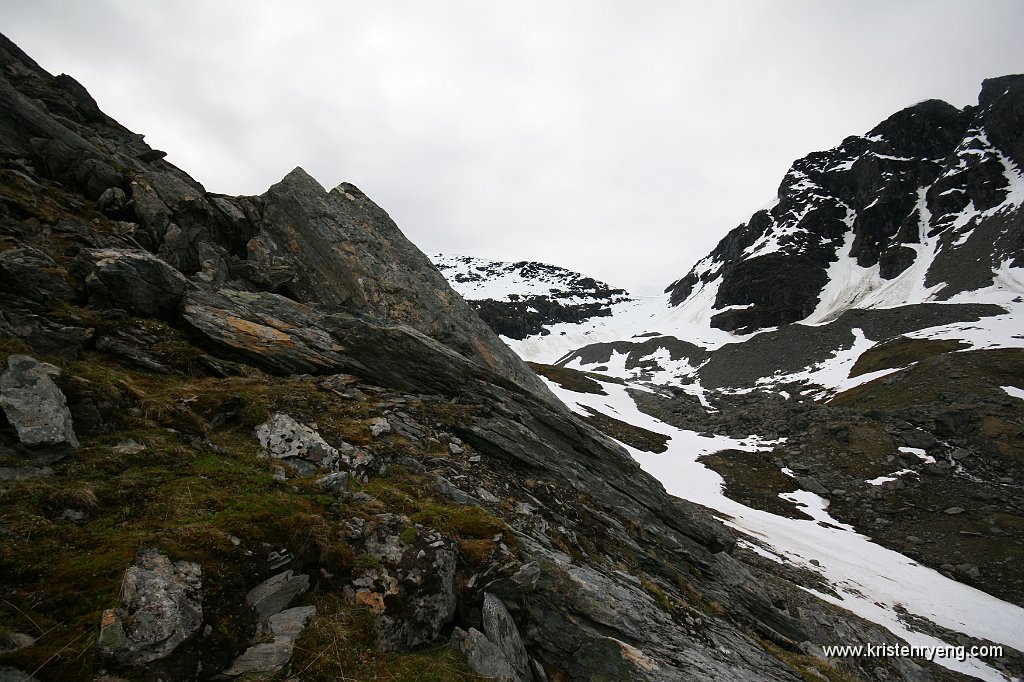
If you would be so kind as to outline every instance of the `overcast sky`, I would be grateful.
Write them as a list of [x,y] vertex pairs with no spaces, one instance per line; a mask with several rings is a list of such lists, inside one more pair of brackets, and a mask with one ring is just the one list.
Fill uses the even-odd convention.
[[138,133],[213,192],[259,195],[295,166],[302,166],[328,188],[350,180],[390,213],[409,238],[426,252],[464,253],[499,260],[539,260],[569,267],[638,293],[655,293],[682,275],[726,233],[771,199],[792,160],[868,130],[890,114],[921,99],[942,98],[958,106],[975,103],[982,78],[1024,71],[1024,2],[1013,0],[562,1],[296,1],[0,0],[3,32],[52,73],[68,72],[88,88],[104,111]]

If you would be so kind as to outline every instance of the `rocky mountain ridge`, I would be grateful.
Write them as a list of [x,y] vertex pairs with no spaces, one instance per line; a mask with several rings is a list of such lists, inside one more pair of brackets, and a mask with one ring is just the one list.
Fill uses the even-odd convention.
[[[813,153],[795,162],[781,182],[775,203],[729,233],[709,255],[666,289],[672,305],[678,305],[700,294],[714,300],[711,324],[720,329],[745,332],[806,320],[823,321],[845,309],[953,299],[959,294],[991,286],[1000,269],[1024,267],[1020,212],[1024,194],[1022,143],[1024,76],[1007,76],[984,81],[977,106],[961,110],[938,100],[925,101],[894,114],[864,135],[849,137],[835,149]],[[848,298],[837,301],[829,286],[843,268],[854,269],[856,281],[839,282]]]
[[470,257],[439,254],[433,258],[434,264],[454,288],[495,332],[506,339],[521,340],[530,336],[550,334],[549,327],[561,323],[577,324],[596,317],[605,317],[612,314],[612,306],[628,302],[632,299],[625,291],[561,267],[535,262],[506,263]]
[[[736,535],[700,506],[671,496],[623,448],[566,409],[537,376],[496,338],[378,206],[349,184],[327,191],[298,168],[258,198],[212,195],[102,111],[73,78],[48,74],[5,38],[0,38],[0,325],[3,352],[0,494],[0,676],[20,680],[173,680],[296,675],[306,679],[631,679],[794,680],[809,676],[957,680],[961,676],[920,659],[827,658],[819,647],[849,641],[898,642],[893,634],[804,591],[798,571],[785,577],[737,545]],[[991,663],[1011,672],[1023,670],[1014,651]]]

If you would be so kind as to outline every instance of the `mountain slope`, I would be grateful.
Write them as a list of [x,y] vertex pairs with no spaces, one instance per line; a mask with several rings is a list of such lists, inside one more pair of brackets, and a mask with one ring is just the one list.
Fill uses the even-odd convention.
[[[480,321],[382,211],[350,184],[327,191],[298,168],[258,198],[213,195],[99,110],[84,88],[68,76],[52,77],[4,38],[0,38],[0,344],[2,352],[0,443],[0,676],[46,680],[201,679],[263,674],[309,678],[473,679],[476,674],[526,680],[798,679],[809,676],[963,679],[918,658],[821,660],[818,647],[847,640],[898,644],[898,636],[802,589],[813,576],[799,569],[783,576],[738,544],[736,534],[701,506],[671,496],[618,445],[568,410]],[[1019,672],[1012,652],[992,664]],[[997,675],[994,668],[967,664],[962,670]]]

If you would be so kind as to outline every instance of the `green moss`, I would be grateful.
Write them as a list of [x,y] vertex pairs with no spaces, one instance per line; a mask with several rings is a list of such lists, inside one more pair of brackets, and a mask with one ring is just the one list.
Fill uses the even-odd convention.
[[[13,630],[42,635],[36,646],[0,656],[0,665],[13,665],[42,679],[91,680],[106,666],[95,645],[101,611],[118,605],[122,577],[140,549],[156,547],[176,560],[198,561],[202,568],[204,617],[213,633],[198,644],[204,652],[238,651],[253,629],[243,598],[257,573],[256,558],[261,543],[290,549],[296,556],[295,569],[318,576],[319,588],[329,592],[334,575],[345,576],[356,561],[336,520],[337,500],[315,486],[312,479],[275,480],[252,431],[274,411],[283,411],[306,423],[313,423],[329,442],[345,441],[382,452],[422,457],[415,443],[374,441],[365,422],[380,413],[380,404],[339,400],[312,380],[281,379],[257,373],[221,379],[189,375],[185,370],[198,352],[172,330],[159,348],[147,350],[183,373],[162,375],[123,368],[107,355],[89,352],[81,360],[35,356],[62,367],[61,385],[71,400],[92,397],[113,431],[99,436],[80,435],[81,449],[58,467],[53,478],[4,483],[0,502],[0,588],[0,623]],[[322,628],[314,627],[308,640],[313,652],[303,659],[304,679],[335,679],[338,669],[362,679],[474,679],[463,662],[444,649],[403,656],[381,656],[365,638],[365,617],[339,602],[327,609]],[[344,508],[353,515],[393,511],[410,515],[417,522],[474,542],[506,530],[503,521],[481,509],[448,504],[436,498],[431,483],[394,467],[390,478],[377,478],[365,489],[382,501]],[[413,407],[417,418],[443,429],[465,422],[476,408],[446,404]],[[339,626],[356,645],[352,651],[334,659],[335,644],[322,639]],[[115,446],[129,438],[145,447],[137,452],[114,452]],[[159,323],[131,321],[158,336],[168,330]],[[80,521],[57,520],[66,507],[84,513]],[[6,338],[0,344],[8,352],[23,352],[19,341]],[[415,542],[414,528],[402,538]]]
[[423,479],[412,474],[398,479],[375,479],[365,486],[364,491],[380,500],[389,510],[408,515],[413,522],[464,538],[489,538],[508,529],[504,521],[482,508],[476,506],[451,504],[438,500],[432,486]]

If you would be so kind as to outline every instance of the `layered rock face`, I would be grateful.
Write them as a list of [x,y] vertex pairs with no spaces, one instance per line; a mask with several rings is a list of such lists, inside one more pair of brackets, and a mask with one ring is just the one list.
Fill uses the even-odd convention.
[[722,330],[747,332],[803,320],[829,302],[824,300],[832,263],[849,259],[883,282],[901,277],[932,290],[939,301],[992,283],[994,271],[1007,264],[1019,267],[1024,261],[1020,207],[1021,141],[1024,76],[1009,76],[985,81],[977,106],[960,110],[940,100],[927,100],[894,114],[863,136],[851,136],[835,149],[813,153],[795,162],[781,183],[776,204],[753,215],[749,222],[734,229],[684,277],[667,287],[675,306],[701,291],[713,297],[716,313],[711,323]]
[[[50,481],[13,482],[0,498],[0,581],[15,610],[2,613],[13,621],[31,611],[60,633],[2,659],[59,679],[94,679],[121,665],[133,679],[193,679],[279,670],[301,652],[317,651],[292,672],[320,680],[359,675],[381,656],[346,657],[346,650],[370,645],[350,634],[353,622],[367,619],[373,647],[404,655],[454,639],[467,660],[511,679],[708,679],[793,680],[820,665],[800,643],[842,643],[832,625],[863,642],[895,641],[891,634],[811,597],[799,587],[743,558],[730,532],[698,506],[671,497],[617,445],[568,412],[483,323],[378,207],[350,184],[327,192],[298,168],[259,198],[213,195],[100,111],[83,87],[67,76],[51,77],[6,39],[0,38],[0,324],[6,357],[20,368],[27,351],[58,363],[74,428],[61,434],[80,450],[57,467]],[[850,660],[845,669],[913,680],[929,674],[915,662]],[[0,425],[3,466],[25,456],[16,424]],[[124,616],[113,608],[99,654],[88,638],[106,608],[121,600]],[[339,660],[338,668],[313,676],[322,654]],[[181,626],[160,628],[156,614],[174,612]],[[142,612],[155,622],[139,633],[130,616]],[[133,638],[146,646],[141,656],[124,649]],[[161,593],[161,611],[145,611]]]
[[[85,90],[68,76],[52,79],[6,39],[1,45],[7,77],[0,86],[0,104],[5,112],[0,150],[8,160],[10,189],[30,191],[31,176],[16,166],[23,163],[88,200],[84,213],[59,224],[76,242],[75,254],[85,245],[99,248],[83,253],[86,291],[91,304],[119,307],[127,312],[176,320],[185,288],[263,292],[334,312],[348,312],[383,325],[407,325],[533,391],[545,392],[543,385],[451,289],[426,256],[408,241],[386,213],[347,182],[328,192],[299,167],[260,197],[232,198],[211,194],[134,135],[104,115]],[[23,244],[37,243],[52,251],[46,234],[25,234]],[[55,284],[58,297],[73,298],[72,291]],[[17,279],[22,269],[8,267],[7,280]]]

